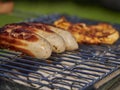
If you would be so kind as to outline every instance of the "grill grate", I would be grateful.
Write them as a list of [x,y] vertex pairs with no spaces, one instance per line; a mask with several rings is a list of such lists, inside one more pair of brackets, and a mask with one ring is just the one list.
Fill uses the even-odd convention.
[[[65,52],[61,54],[54,54],[47,60],[42,60],[34,58],[27,56],[21,56],[21,53],[7,50],[0,49],[0,76],[8,79],[9,80],[29,86],[42,89],[45,90],[52,90],[50,89],[59,90],[84,90],[93,85],[102,80],[106,77],[119,70],[120,62],[120,42],[118,39],[118,42],[114,45],[80,45],[80,49],[75,51],[69,52]],[[57,19],[61,15],[49,15],[51,16],[39,17],[36,19],[30,20],[32,21],[36,21],[37,19],[37,22],[41,20],[43,21],[47,20],[47,23],[51,23],[54,21],[49,21],[46,19],[53,20]],[[75,17],[71,17],[71,18],[67,16],[68,19],[72,21],[77,22],[81,20],[82,22],[86,22],[86,21],[90,24],[93,24],[98,22],[95,22],[82,19],[78,19]],[[119,29],[120,27],[119,25],[114,24],[115,27]],[[117,72],[116,75],[120,74],[120,72]]]

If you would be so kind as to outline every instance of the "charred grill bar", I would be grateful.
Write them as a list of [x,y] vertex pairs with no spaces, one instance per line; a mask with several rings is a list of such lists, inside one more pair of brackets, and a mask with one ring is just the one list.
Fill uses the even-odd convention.
[[[69,90],[71,89],[76,90],[80,90],[97,89],[101,87],[104,84],[113,78],[119,75],[120,75],[120,68],[119,70],[120,62],[120,42],[118,39],[118,42],[114,45],[80,45],[80,46],[79,50],[74,51],[70,52],[65,52],[61,54],[53,54],[49,59],[45,60],[41,60],[27,56],[21,56],[21,53],[17,52],[18,53],[7,50],[0,49],[0,77],[2,77],[5,79],[22,84],[28,86],[41,89],[45,89],[49,90],[53,89],[62,90]],[[49,24],[60,17],[60,15],[50,15],[52,16],[48,16],[40,17],[31,21],[37,22],[42,21]],[[78,19],[75,17],[71,17],[71,19],[68,15],[67,18],[73,22],[79,22],[79,21],[91,24],[98,23],[96,22],[90,21],[82,19]],[[115,24],[114,26],[118,29],[120,29],[120,26]]]

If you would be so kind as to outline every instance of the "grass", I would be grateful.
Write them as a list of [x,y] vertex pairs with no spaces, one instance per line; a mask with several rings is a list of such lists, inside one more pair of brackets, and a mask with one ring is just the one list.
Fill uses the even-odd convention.
[[[70,15],[75,15],[77,16],[86,18],[91,19],[103,21],[113,22],[114,23],[119,23],[120,25],[120,12],[111,11],[102,7],[103,6],[98,5],[86,4],[88,5],[83,4],[79,4],[71,2],[53,2],[55,3],[46,2],[48,3],[44,2],[36,2],[38,3],[34,2],[15,2],[15,8],[14,10],[15,12],[11,14],[7,15],[0,15],[0,26],[1,26],[8,23],[17,22],[22,21],[28,17],[31,17],[32,13],[33,15],[35,14],[39,15],[43,14],[60,13],[66,13]],[[18,13],[15,11],[19,11],[19,10],[23,12],[31,12],[30,14],[24,15],[24,13]],[[25,16],[24,18],[21,16]]]

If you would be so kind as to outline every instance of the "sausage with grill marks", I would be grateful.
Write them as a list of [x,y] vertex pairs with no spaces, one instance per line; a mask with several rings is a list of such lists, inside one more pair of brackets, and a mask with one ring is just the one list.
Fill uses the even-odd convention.
[[[58,28],[54,26],[46,24],[38,23],[32,23],[33,25],[39,27],[37,28],[41,28],[41,26],[45,26],[42,28],[47,28],[47,30],[49,30],[57,34],[57,35],[62,37],[65,43],[65,47],[67,51],[68,50],[69,51],[78,49],[78,45],[75,39],[70,32],[67,31],[60,28]],[[59,43],[59,42],[62,43],[60,41],[56,40],[55,41],[53,37],[54,42]]]
[[32,32],[33,33],[34,33],[40,36],[48,41],[52,47],[53,52],[58,53],[64,52],[65,50],[65,43],[62,37],[57,34],[54,32],[44,24],[30,23],[13,23],[15,24],[11,24],[4,26],[7,27],[14,29],[17,29],[15,28],[20,29],[25,29]]
[[51,55],[52,50],[50,45],[46,40],[39,36],[25,29],[13,29],[6,27],[4,27],[0,32],[0,47],[3,48],[12,50],[17,51],[19,51],[23,53],[37,58],[44,59],[50,57]]

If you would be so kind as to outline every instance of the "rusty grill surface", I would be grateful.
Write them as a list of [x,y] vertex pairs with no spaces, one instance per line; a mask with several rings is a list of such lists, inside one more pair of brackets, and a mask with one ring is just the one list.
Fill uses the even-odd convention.
[[[96,83],[115,72],[115,71],[119,70],[120,62],[120,40],[119,40],[113,45],[80,45],[78,50],[70,52],[65,52],[61,54],[52,54],[52,56],[47,60],[42,60],[34,58],[27,56],[21,56],[21,53],[7,50],[0,49],[0,76],[6,79],[19,83],[29,86],[37,88],[41,90],[52,90],[50,89],[57,90],[87,90]],[[49,24],[53,23],[53,21],[61,17],[63,15],[54,14],[56,15],[41,16],[37,18],[28,20],[26,21],[39,22],[43,22]],[[76,18],[78,17],[64,15],[68,20],[74,22],[72,23],[80,22],[84,22],[88,24],[95,24],[99,22],[95,21],[89,21],[91,20]],[[115,24],[111,24],[117,29],[120,30],[120,25]],[[117,73],[120,74],[120,72]]]

